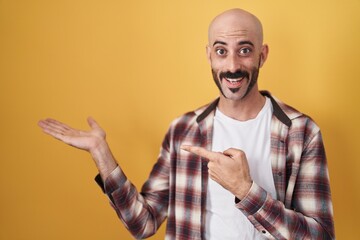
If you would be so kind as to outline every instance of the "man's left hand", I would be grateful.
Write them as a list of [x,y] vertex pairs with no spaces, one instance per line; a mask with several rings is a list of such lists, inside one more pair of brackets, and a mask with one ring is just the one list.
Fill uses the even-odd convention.
[[200,156],[205,158],[209,160],[208,165],[208,171],[210,178],[217,182],[226,189],[235,195],[237,198],[242,199],[246,196],[252,185],[252,181],[248,164],[246,156],[244,152],[238,149],[230,148],[223,152],[213,152],[201,147],[194,146],[182,145],[181,148],[182,149]]

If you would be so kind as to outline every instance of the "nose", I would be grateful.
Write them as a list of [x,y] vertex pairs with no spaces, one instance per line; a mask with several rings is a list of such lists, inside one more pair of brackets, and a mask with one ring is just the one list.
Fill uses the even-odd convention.
[[233,73],[234,73],[240,68],[240,64],[239,57],[237,54],[233,53],[234,54],[230,54],[228,57],[226,66],[227,70]]

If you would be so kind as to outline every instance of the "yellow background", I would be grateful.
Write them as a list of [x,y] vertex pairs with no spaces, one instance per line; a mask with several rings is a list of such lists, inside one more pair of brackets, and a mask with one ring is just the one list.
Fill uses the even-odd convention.
[[[86,118],[91,115],[107,130],[109,142],[115,155],[130,179],[140,188],[156,159],[160,144],[171,120],[183,113],[211,101],[218,93],[211,76],[205,53],[208,23],[218,13],[229,8],[242,7],[256,14],[263,22],[266,41],[270,47],[269,57],[259,76],[260,88],[269,90],[282,100],[313,117],[322,128],[328,159],[335,216],[337,239],[355,239],[359,225],[360,181],[359,141],[360,131],[359,112],[360,0],[330,1],[276,1],[257,0],[241,1],[222,0],[176,1],[66,0],[60,1],[38,0],[0,0],[0,192],[0,240],[41,239],[132,239],[93,180],[97,172],[88,153],[67,146],[43,134],[37,126],[38,119],[53,117],[79,128],[87,128]],[[164,226],[152,239],[164,239]]]

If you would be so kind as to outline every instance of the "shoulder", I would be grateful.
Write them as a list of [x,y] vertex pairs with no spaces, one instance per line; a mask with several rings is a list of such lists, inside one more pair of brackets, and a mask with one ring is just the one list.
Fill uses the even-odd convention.
[[210,103],[207,104],[202,106],[194,110],[192,110],[181,115],[173,120],[170,125],[170,129],[174,129],[184,131],[187,129],[192,128],[198,126],[198,120],[199,116],[203,114],[209,107],[212,104]]
[[[303,141],[305,145],[315,137],[321,135],[320,128],[314,120],[308,115],[285,103],[273,96],[271,96],[277,105],[281,110],[288,118],[291,122],[289,129],[289,135],[291,139],[295,139]],[[276,115],[275,111],[273,115]],[[274,107],[274,102],[273,105]]]
[[287,104],[279,99],[275,96],[266,91],[262,91],[263,94],[271,99],[272,101],[273,106],[274,110],[274,115],[279,115],[278,119],[281,115],[285,115],[291,122],[291,125],[295,124],[298,122],[310,122],[315,124],[314,120],[308,115]]
[[178,148],[180,143],[185,142],[189,144],[195,144],[201,140],[201,135],[199,117],[208,109],[210,104],[207,104],[195,110],[187,112],[180,116],[176,118],[171,122],[167,132],[163,143],[163,147],[171,148],[172,147]]
[[299,127],[304,125],[309,126],[311,126],[315,131],[319,130],[319,127],[311,117],[305,113],[302,112],[291,106],[284,103],[279,100],[277,100],[280,107],[291,120],[292,122],[292,127]]

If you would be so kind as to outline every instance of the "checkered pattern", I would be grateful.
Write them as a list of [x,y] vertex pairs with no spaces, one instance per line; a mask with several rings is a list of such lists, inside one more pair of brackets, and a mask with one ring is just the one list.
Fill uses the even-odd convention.
[[[235,204],[267,239],[334,239],[333,217],[328,172],[325,153],[319,127],[307,116],[286,105],[273,97],[263,90],[262,94],[270,97],[274,111],[271,126],[271,158],[273,174],[278,199],[273,199],[267,192],[254,182],[247,196]],[[164,139],[158,160],[140,193],[136,189],[127,178],[120,168],[116,168],[106,180],[104,184],[99,181],[119,217],[135,238],[140,239],[153,235],[167,217],[166,239],[202,239],[204,229],[206,196],[208,176],[207,169],[207,160],[185,151],[180,150],[181,144],[201,146],[211,150],[214,110],[217,105],[218,99],[211,104],[184,115],[174,121],[171,125]]]

